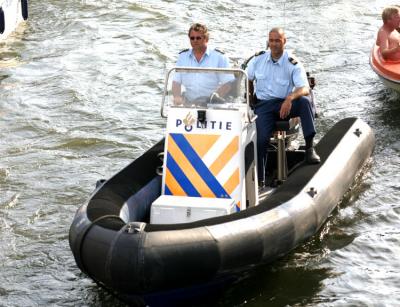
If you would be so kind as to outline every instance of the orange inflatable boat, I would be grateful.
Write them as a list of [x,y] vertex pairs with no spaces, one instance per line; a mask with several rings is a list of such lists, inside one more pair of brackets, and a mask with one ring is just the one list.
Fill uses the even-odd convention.
[[371,51],[370,60],[370,64],[372,68],[378,76],[382,79],[386,86],[391,88],[400,93],[400,61],[389,61],[383,59],[378,46],[375,44]]

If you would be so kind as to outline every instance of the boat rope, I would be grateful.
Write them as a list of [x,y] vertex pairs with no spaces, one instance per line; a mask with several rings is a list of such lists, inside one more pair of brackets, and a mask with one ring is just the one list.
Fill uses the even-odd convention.
[[91,228],[95,225],[104,220],[108,218],[113,218],[118,219],[123,222],[123,221],[119,216],[113,215],[104,215],[106,216],[102,216],[97,219],[93,221],[85,227],[77,238],[77,242],[79,243],[78,248],[78,250],[76,254],[76,261],[78,265],[81,269],[85,273],[92,278],[94,278],[88,272],[85,268],[84,264],[81,257],[82,253],[83,243],[86,236]]
[[145,223],[137,222],[130,222],[123,226],[117,233],[111,242],[110,247],[108,251],[105,263],[105,278],[108,279],[108,284],[113,284],[113,281],[111,277],[112,276],[112,272],[111,268],[114,249],[119,239],[123,233],[129,233],[129,234],[142,232],[146,224]]
[[[109,286],[112,282],[111,275],[112,277],[111,270],[112,256],[114,248],[120,236],[125,232],[130,233],[136,233],[140,232],[144,229],[145,223],[135,222],[130,222],[123,226],[118,232],[110,244],[110,248],[106,259],[105,268],[105,278],[108,280],[109,284],[104,283],[92,276],[85,270],[85,273],[100,287],[107,291],[111,295],[116,298],[120,300],[125,300],[118,292]],[[130,298],[130,302],[132,303],[136,302],[135,306],[145,306],[145,303],[139,296],[134,298]],[[93,224],[103,218],[99,218],[98,220],[94,221],[91,225]],[[109,215],[104,217],[115,217],[117,216]],[[134,227],[138,225],[140,227]]]

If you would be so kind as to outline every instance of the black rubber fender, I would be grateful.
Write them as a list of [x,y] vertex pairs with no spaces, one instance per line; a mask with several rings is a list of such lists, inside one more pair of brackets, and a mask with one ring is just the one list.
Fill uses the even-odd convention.
[[28,0],[21,0],[21,10],[23,19],[26,20],[28,19]]
[[4,12],[1,6],[0,8],[0,34],[3,34],[5,29],[5,17]]

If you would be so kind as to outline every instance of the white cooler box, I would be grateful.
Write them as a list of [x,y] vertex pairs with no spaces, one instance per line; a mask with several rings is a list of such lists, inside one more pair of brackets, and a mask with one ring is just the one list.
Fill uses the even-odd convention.
[[226,215],[236,212],[235,207],[235,199],[215,198],[208,198],[192,197],[178,196],[162,195],[154,201],[151,207],[150,224],[171,224],[186,223],[209,218]]

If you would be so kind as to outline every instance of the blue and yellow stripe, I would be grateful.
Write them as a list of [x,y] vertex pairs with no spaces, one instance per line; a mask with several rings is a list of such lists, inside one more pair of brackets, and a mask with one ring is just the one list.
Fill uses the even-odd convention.
[[[230,198],[230,194],[227,189],[232,190],[232,184],[235,180],[228,179],[228,185],[222,186],[215,177],[221,167],[220,163],[215,164],[214,171],[211,171],[203,161],[201,157],[193,147],[193,140],[189,141],[183,134],[171,133],[168,137],[168,144],[165,185],[165,195],[174,195],[198,197]],[[217,138],[211,138],[206,148],[214,144]],[[206,152],[203,142],[203,147],[202,155]],[[234,146],[232,148],[224,150],[230,152]]]

